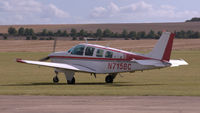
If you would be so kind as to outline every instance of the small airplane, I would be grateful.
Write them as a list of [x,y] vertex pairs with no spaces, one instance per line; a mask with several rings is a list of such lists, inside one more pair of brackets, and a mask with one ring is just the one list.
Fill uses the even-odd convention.
[[[67,51],[56,52],[50,53],[47,57],[43,58],[38,61],[32,61],[28,60],[16,59],[17,62],[22,63],[37,65],[50,67],[55,68],[55,77],[53,77],[53,81],[54,83],[58,83],[59,82],[58,73],[60,72],[64,73],[68,84],[75,84],[75,80],[74,76],[75,72],[81,72],[90,73],[96,77],[96,74],[108,74],[105,79],[106,84],[107,83],[113,83],[113,81],[117,75],[118,73],[127,72],[143,71],[144,70],[157,69],[169,67],[173,67],[183,65],[188,65],[187,61],[181,60],[170,60],[171,53],[172,49],[173,41],[175,34],[168,32],[163,32],[160,38],[155,46],[152,51],[146,54],[135,53],[122,50],[104,46],[94,44],[82,43],[84,44],[79,44],[73,47]],[[49,60],[50,58],[51,62],[45,62],[43,61]],[[54,43],[54,51],[55,49],[55,41]]]

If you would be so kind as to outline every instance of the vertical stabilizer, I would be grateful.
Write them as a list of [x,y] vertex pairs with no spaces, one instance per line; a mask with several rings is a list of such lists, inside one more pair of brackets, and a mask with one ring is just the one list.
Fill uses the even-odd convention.
[[173,41],[175,34],[168,32],[163,32],[160,38],[155,46],[151,52],[146,55],[146,56],[156,59],[168,61],[170,60],[171,53],[173,42]]

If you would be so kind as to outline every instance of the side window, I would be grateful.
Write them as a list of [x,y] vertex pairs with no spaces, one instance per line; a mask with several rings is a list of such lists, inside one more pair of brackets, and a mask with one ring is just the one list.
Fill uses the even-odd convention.
[[84,50],[85,46],[83,45],[79,45],[77,46],[72,50],[71,54],[74,55],[83,55]]
[[103,57],[104,50],[98,49],[96,53],[96,57]]
[[107,51],[105,54],[105,58],[112,58],[113,54],[113,52]]
[[93,55],[95,48],[91,47],[87,47],[85,51],[85,55],[88,56],[93,56]]

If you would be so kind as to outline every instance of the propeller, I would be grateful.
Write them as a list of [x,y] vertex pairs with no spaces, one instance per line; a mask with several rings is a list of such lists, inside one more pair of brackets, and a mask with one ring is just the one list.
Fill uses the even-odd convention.
[[56,46],[57,38],[54,38],[54,43],[53,48],[53,52],[55,52]]
[[[54,54],[56,47],[57,38],[54,38],[53,51],[52,51]],[[39,59],[39,61],[45,61],[50,59],[50,57],[49,56]]]

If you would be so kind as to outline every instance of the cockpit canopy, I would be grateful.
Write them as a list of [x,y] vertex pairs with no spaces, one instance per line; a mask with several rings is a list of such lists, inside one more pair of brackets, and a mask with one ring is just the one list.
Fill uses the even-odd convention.
[[124,58],[124,55],[122,53],[116,52],[109,50],[101,48],[95,47],[88,45],[81,44],[79,45],[78,45],[68,50],[68,54],[74,55],[85,56],[93,57],[97,57],[102,58],[100,57],[109,58]]

